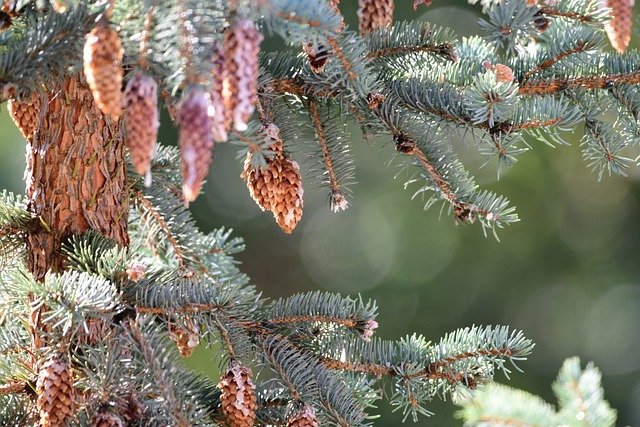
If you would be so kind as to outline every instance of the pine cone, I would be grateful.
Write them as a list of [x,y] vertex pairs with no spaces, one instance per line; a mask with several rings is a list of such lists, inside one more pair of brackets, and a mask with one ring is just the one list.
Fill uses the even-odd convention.
[[359,0],[359,7],[357,13],[359,21],[359,31],[361,35],[381,27],[391,26],[393,18],[394,3],[393,0]]
[[122,62],[124,52],[117,32],[105,22],[97,25],[87,36],[84,48],[84,72],[88,83],[97,105],[103,113],[111,116],[117,120],[121,114],[121,88],[123,75]]
[[93,427],[124,427],[123,421],[115,412],[111,407],[106,406],[101,408],[94,418],[93,421]]
[[37,399],[36,403],[40,416],[40,422],[39,427],[62,427],[67,419],[73,415],[76,401],[72,372],[66,359],[61,357],[57,357],[45,361],[40,368],[36,385]]
[[611,8],[612,19],[606,24],[605,29],[609,39],[614,49],[621,53],[625,52],[628,46],[630,40],[632,29],[632,0],[606,0],[606,7]]
[[287,234],[291,233],[301,219],[303,211],[303,188],[298,164],[293,160],[285,156],[282,150],[282,142],[279,137],[279,130],[275,124],[271,123],[263,130],[266,139],[270,142],[270,147],[274,154],[273,159],[266,159],[267,167],[263,169],[257,168],[252,165],[252,154],[248,153],[244,166],[244,170],[240,177],[246,180],[251,196],[262,209],[272,211],[277,223]]
[[251,370],[243,366],[237,361],[232,361],[229,367],[221,380],[219,386],[222,392],[221,398],[222,408],[223,412],[230,427],[251,427],[254,423],[257,404],[254,384],[251,377]]
[[320,423],[313,410],[309,405],[305,404],[304,407],[299,410],[289,419],[287,423],[287,427],[319,427]]
[[133,166],[137,173],[142,176],[149,173],[152,156],[156,146],[157,136],[159,125],[159,116],[157,104],[157,85],[153,78],[137,73],[129,80],[124,93],[124,103],[126,110],[125,114],[126,144],[129,150]]
[[184,358],[191,356],[196,347],[199,345],[200,340],[197,328],[190,319],[186,319],[186,328],[173,324],[168,325],[171,338],[176,344],[181,356]]
[[37,128],[38,128],[40,112],[40,98],[37,93],[32,92],[30,98],[22,102],[17,101],[16,99],[9,99],[7,104],[9,112],[14,122],[20,130],[24,137],[28,140],[32,138]]
[[212,62],[213,66],[212,73],[213,79],[209,93],[214,110],[212,131],[215,142],[222,142],[227,141],[229,131],[231,130],[232,120],[231,110],[229,110],[230,100],[231,96],[228,75],[222,49],[218,44],[216,46],[214,57]]
[[224,53],[229,81],[229,86],[232,91],[228,108],[232,115],[234,129],[238,131],[246,131],[247,123],[253,112],[255,103],[257,99],[257,82],[259,71],[258,56],[260,43],[263,37],[256,29],[254,23],[247,19],[238,19],[225,34],[224,45]]
[[183,195],[188,202],[196,199],[201,189],[202,183],[208,173],[212,158],[212,153],[214,146],[212,130],[212,122],[213,111],[208,94],[200,86],[195,86],[188,91],[180,106],[179,119],[179,142],[181,153],[181,167],[183,182]]

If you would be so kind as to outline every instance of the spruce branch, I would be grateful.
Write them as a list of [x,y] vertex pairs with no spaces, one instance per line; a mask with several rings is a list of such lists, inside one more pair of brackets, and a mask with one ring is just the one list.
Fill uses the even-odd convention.
[[560,2],[539,2],[538,8],[542,14],[557,18],[561,18],[573,21],[578,21],[585,24],[590,24],[600,26],[606,22],[609,18],[607,11],[601,7],[597,2],[571,0]]
[[590,362],[583,371],[580,367],[579,358],[566,359],[552,388],[558,399],[559,411],[536,395],[495,383],[489,383],[472,392],[468,398],[460,403],[463,408],[455,415],[465,420],[465,425],[474,426],[500,425],[515,426],[529,425],[544,426],[572,425],[577,423],[581,425],[609,427],[615,425],[616,413],[604,399],[600,383],[601,377],[600,371]]
[[318,180],[323,184],[328,184],[330,188],[330,208],[335,212],[346,209],[347,203],[344,197],[344,193],[349,191],[348,186],[353,183],[354,168],[349,146],[344,143],[344,129],[340,129],[340,108],[335,108],[336,112],[332,114],[330,106],[318,106],[318,101],[309,98],[309,112],[315,131],[316,138],[320,146],[324,163],[323,171]]
[[391,58],[413,56],[427,53],[436,58],[441,58],[448,61],[457,61],[457,55],[455,49],[456,40],[449,29],[439,27],[423,22],[400,22],[392,26],[377,28],[370,33],[366,39],[369,46],[369,57],[376,60],[375,64],[379,67],[383,67]]

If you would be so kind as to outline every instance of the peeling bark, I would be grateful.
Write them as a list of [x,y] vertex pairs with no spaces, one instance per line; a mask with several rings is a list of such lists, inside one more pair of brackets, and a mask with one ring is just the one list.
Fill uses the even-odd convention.
[[61,271],[63,261],[60,251],[62,242],[70,236],[92,229],[112,239],[121,245],[127,245],[129,241],[127,231],[128,207],[124,142],[117,124],[104,116],[95,104],[91,93],[86,85],[77,76],[68,78],[62,86],[47,94],[48,102],[44,102],[40,125],[27,148],[26,191],[29,211],[41,219],[44,227],[29,234],[27,239],[28,269],[38,280],[42,280],[47,271]]

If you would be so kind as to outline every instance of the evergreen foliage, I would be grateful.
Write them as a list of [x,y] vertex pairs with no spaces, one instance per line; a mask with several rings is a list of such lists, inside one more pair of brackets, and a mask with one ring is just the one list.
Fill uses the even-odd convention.
[[598,426],[605,427],[615,425],[616,413],[604,398],[604,394],[600,382],[602,373],[590,362],[585,369],[581,371],[579,358],[570,358],[565,361],[553,386],[553,390],[558,400],[559,407],[557,411],[554,407],[538,397],[528,393],[495,383],[491,383],[471,393],[463,404],[463,408],[457,415],[465,421],[465,426],[502,426],[506,425],[567,426]]
[[[278,35],[291,49],[260,54],[256,111],[244,132],[236,128],[229,139],[260,166],[275,155],[265,140],[265,124],[277,125],[286,150],[310,157],[312,179],[328,191],[333,211],[345,210],[355,176],[345,123],[357,124],[368,139],[392,136],[415,196],[426,196],[425,208],[441,202],[459,223],[479,221],[486,235],[519,220],[507,197],[479,188],[454,151],[452,134],[472,140],[489,160],[496,159],[498,174],[538,141],[551,145],[564,143],[561,132],[584,125],[583,159],[599,176],[622,173],[635,162],[629,150],[637,148],[640,71],[638,54],[605,53],[603,26],[609,13],[586,0],[561,2],[480,1],[488,14],[481,24],[485,35],[457,40],[450,30],[416,22],[399,23],[360,35],[345,26],[334,1],[248,0],[220,1],[162,0],[99,2],[6,2],[2,11],[12,24],[0,35],[0,100],[23,100],[30,92],[44,93],[81,70],[83,39],[97,23],[108,21],[123,42],[125,81],[138,71],[153,78],[173,118],[189,89],[213,91],[214,61],[233,23],[241,19],[256,23],[263,32]],[[318,291],[275,300],[264,299],[233,258],[244,242],[223,228],[206,235],[199,230],[184,203],[179,150],[160,147],[151,164],[152,181],[148,187],[131,167],[123,198],[129,199],[128,245],[119,245],[96,230],[63,238],[59,256],[65,261],[38,280],[28,266],[25,238],[36,231],[56,232],[19,197],[4,192],[0,198],[0,217],[3,271],[0,280],[0,425],[47,425],[34,397],[43,360],[61,361],[75,377],[74,416],[64,421],[71,426],[96,425],[98,413],[112,413],[131,426],[227,426],[230,396],[222,397],[219,385],[188,370],[180,361],[174,337],[176,329],[220,350],[216,362],[223,368],[229,364],[263,368],[257,383],[256,423],[282,426],[302,403],[311,406],[321,425],[368,426],[374,402],[384,395],[406,419],[428,414],[431,399],[453,397],[493,380],[496,369],[509,374],[509,365],[525,359],[534,346],[522,333],[503,326],[462,327],[434,343],[419,334],[392,341],[372,338],[376,326],[376,303]],[[535,397],[489,384],[462,413],[469,423],[506,413],[495,402],[513,398],[514,418],[546,425],[569,424],[580,407],[589,425],[610,425],[616,417],[602,398],[598,371],[590,365],[582,373],[576,360],[567,361],[554,387],[560,403],[559,413]],[[247,88],[230,88],[233,96],[251,98]],[[237,411],[253,411],[239,402]],[[35,334],[33,324],[44,325]]]

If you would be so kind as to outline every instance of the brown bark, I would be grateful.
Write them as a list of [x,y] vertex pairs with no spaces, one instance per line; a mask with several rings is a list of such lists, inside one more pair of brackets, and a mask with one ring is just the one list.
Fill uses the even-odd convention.
[[60,271],[63,261],[60,250],[63,241],[74,234],[92,229],[112,239],[121,245],[128,245],[127,223],[128,203],[126,187],[126,167],[124,159],[124,141],[116,123],[104,116],[94,103],[93,97],[87,86],[77,76],[67,78],[63,85],[48,93],[48,101],[43,107],[42,121],[27,150],[26,193],[28,200],[28,210],[40,218],[43,224],[40,230],[30,233],[27,239],[28,269],[38,280],[42,280],[47,271]]
[[[95,104],[89,88],[76,76],[67,78],[64,83],[47,94],[47,98],[43,104],[39,125],[27,148],[27,166],[25,176],[26,183],[27,209],[40,219],[41,227],[30,232],[27,237],[27,267],[37,280],[43,280],[47,271],[61,271],[64,259],[61,253],[61,244],[71,236],[92,229],[112,239],[121,245],[128,245],[129,240],[127,231],[128,209],[127,180],[123,138],[117,124],[104,116]],[[33,351],[33,366],[37,363],[37,349],[43,346],[40,331],[47,330],[41,319],[42,307],[35,304],[30,314],[29,325]]]

